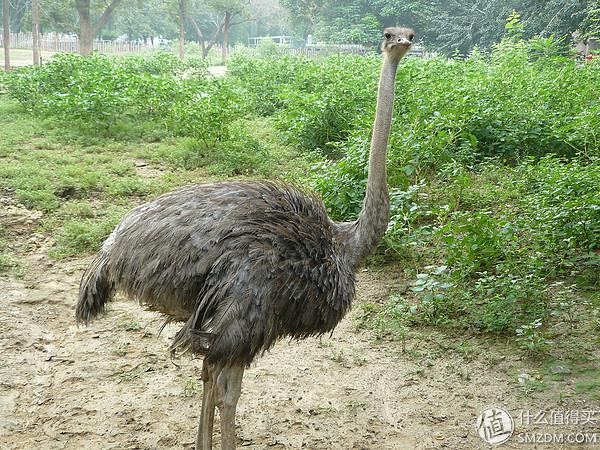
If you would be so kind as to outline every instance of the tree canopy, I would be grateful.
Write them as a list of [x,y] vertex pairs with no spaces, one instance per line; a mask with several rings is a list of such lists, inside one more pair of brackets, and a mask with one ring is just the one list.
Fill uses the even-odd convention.
[[398,24],[413,26],[417,29],[420,39],[432,49],[449,53],[458,50],[465,53],[475,46],[486,47],[499,40],[505,33],[505,21],[513,10],[519,12],[524,29],[524,38],[535,35],[550,36],[570,36],[578,30],[587,35],[595,34],[599,28],[600,8],[598,0],[550,0],[543,2],[533,2],[521,0],[410,0],[394,3],[381,0],[350,0],[343,2],[328,0],[280,0],[290,12],[292,29],[297,37],[304,38],[309,34],[314,34],[318,39],[331,42],[368,44],[378,40],[381,27]]
[[[291,34],[301,42],[310,35],[323,42],[373,45],[378,42],[382,27],[397,24],[412,26],[418,31],[418,37],[429,49],[447,53],[458,51],[466,53],[476,46],[484,48],[500,40],[505,33],[506,18],[515,10],[520,16],[520,22],[523,26],[523,37],[542,36],[570,37],[576,30],[584,38],[600,34],[600,0],[552,0],[534,2],[522,0],[406,0],[402,2],[391,2],[385,0],[241,0],[185,0],[187,7],[185,29],[186,39],[211,41],[246,42],[249,37],[270,35]],[[89,19],[92,27],[104,38],[113,38],[125,35],[133,39],[157,36],[174,39],[178,36],[178,0],[123,0],[105,21],[100,19],[114,1],[102,0],[40,0],[40,24],[42,32],[81,32],[80,26],[82,5],[89,6]],[[10,23],[12,31],[29,31],[31,27],[31,0],[10,0]]]

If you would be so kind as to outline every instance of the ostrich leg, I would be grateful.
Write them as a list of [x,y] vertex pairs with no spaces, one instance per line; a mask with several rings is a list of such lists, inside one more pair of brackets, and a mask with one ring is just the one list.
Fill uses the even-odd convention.
[[233,365],[224,367],[219,374],[216,380],[215,390],[217,401],[217,407],[219,408],[221,423],[221,428],[222,450],[235,450],[236,446],[235,419],[236,407],[241,391],[241,385],[244,369],[244,365]]
[[215,389],[216,377],[218,373],[214,368],[205,362],[203,362],[202,374],[203,388],[203,397],[201,413],[196,442],[196,450],[212,450],[212,445],[213,427],[215,408]]

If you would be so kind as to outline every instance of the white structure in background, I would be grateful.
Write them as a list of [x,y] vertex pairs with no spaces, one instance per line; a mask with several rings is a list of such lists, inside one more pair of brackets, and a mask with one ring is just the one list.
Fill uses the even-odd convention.
[[[358,44],[332,44],[317,41],[312,34],[308,34],[305,45],[297,48],[292,42],[291,36],[274,36],[254,37],[248,38],[248,46],[255,49],[259,46],[261,42],[272,42],[280,47],[279,52],[286,54],[301,54],[309,57],[326,56],[339,53],[365,55],[372,52],[374,48]],[[423,57],[427,56],[423,47],[414,44],[408,54],[409,55]]]
[[251,47],[256,47],[262,42],[266,41],[270,41],[278,45],[287,46],[291,45],[291,36],[266,36],[264,37],[252,37],[248,39],[248,45]]
[[[94,50],[104,53],[130,53],[141,52],[149,50],[168,49],[170,44],[168,40],[160,36],[129,40],[127,35],[123,35],[114,40],[110,40],[94,39]],[[77,53],[79,50],[79,41],[78,36],[74,33],[64,33],[49,32],[40,35],[40,50],[50,52],[66,52]],[[10,38],[10,44],[11,48],[20,49],[33,49],[33,36],[31,32],[21,32],[19,33],[11,33]],[[3,46],[2,38],[0,34],[0,47]]]

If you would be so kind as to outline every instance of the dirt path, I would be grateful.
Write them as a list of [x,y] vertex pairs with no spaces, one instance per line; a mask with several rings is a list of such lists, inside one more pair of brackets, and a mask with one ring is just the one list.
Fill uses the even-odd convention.
[[[183,357],[171,361],[167,348],[177,325],[169,326],[161,336],[156,336],[162,318],[118,297],[107,314],[88,328],[76,328],[72,314],[80,275],[88,260],[84,259],[57,263],[45,256],[43,238],[39,238],[38,249],[24,251],[24,278],[0,277],[0,449],[174,449],[193,448],[202,390],[198,380],[200,361]],[[491,363],[484,353],[465,356],[413,337],[409,342],[410,351],[402,354],[399,342],[376,342],[370,333],[356,331],[353,319],[359,311],[355,309],[329,338],[280,343],[246,372],[238,412],[238,432],[242,446],[252,449],[467,449],[486,448],[475,432],[474,422],[481,409],[491,404],[517,409],[525,408],[546,409],[555,407],[551,391],[537,399],[519,397],[516,382],[504,370],[508,363],[500,357]],[[382,300],[402,281],[392,272],[360,273],[357,302]],[[18,230],[18,211],[13,214],[12,229]],[[508,448],[526,448],[513,442]],[[27,232],[23,228],[21,238],[25,243]]]

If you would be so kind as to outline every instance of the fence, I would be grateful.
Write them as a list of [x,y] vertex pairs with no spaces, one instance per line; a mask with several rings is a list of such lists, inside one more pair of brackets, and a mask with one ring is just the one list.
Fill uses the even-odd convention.
[[[282,55],[301,55],[310,58],[324,57],[336,54],[348,54],[363,55],[368,54],[370,50],[363,48],[323,47],[312,47],[294,48],[283,46],[278,46],[274,52],[275,54]],[[248,47],[243,51],[255,56],[264,56],[264,50],[256,47]]]
[[[168,46],[168,41],[161,38],[149,38],[144,40],[134,41],[108,40],[94,40],[94,49],[102,53],[122,54],[127,53],[137,53],[151,50],[164,49]],[[365,55],[372,51],[362,46],[350,45],[330,45],[310,46],[299,48],[293,48],[283,45],[277,45],[275,54],[284,55],[300,55],[310,58],[324,57],[336,54],[344,54]],[[50,52],[62,52],[79,53],[79,40],[76,34],[48,33],[40,35],[40,50]],[[16,49],[33,49],[33,37],[31,32],[10,33],[10,47]],[[253,55],[263,56],[261,47],[248,47],[245,51]],[[422,49],[413,48],[410,53],[422,56]],[[213,49],[215,53],[220,55],[221,51],[220,45],[216,45]],[[0,32],[0,47],[4,46],[3,39]]]
[[[133,53],[157,49],[161,47],[163,39],[149,39],[141,41],[94,40],[94,49],[102,53]],[[77,36],[73,34],[49,33],[40,35],[40,50],[52,52],[68,52],[77,53],[79,50],[79,40]],[[10,33],[10,48],[19,49],[33,49],[33,36],[31,32]],[[3,37],[0,34],[0,47],[4,47]]]
[[[355,46],[324,46],[318,47],[314,46],[298,48],[294,48],[283,46],[278,46],[274,52],[276,55],[301,55],[311,59],[339,54],[364,55],[371,54],[374,50],[363,47]],[[266,56],[265,51],[259,47],[250,47],[243,50],[253,56]],[[416,46],[410,49],[409,54],[420,57],[426,57],[423,48]],[[267,54],[271,50],[267,49]]]

